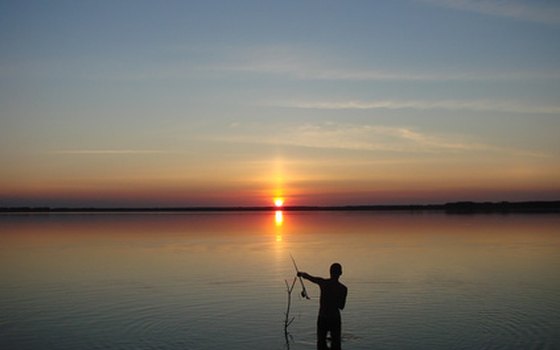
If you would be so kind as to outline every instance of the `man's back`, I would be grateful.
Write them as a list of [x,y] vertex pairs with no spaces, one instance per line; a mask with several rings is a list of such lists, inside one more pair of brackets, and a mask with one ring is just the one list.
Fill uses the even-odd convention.
[[319,316],[326,317],[340,317],[340,310],[344,309],[347,293],[347,287],[345,286],[336,279],[322,279],[319,283],[321,291],[320,303]]

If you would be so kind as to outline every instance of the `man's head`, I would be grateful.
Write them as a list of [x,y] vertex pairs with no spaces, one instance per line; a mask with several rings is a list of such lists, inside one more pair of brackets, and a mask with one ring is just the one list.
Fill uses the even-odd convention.
[[339,278],[342,273],[342,268],[340,264],[338,263],[333,263],[330,267],[330,272],[331,278]]

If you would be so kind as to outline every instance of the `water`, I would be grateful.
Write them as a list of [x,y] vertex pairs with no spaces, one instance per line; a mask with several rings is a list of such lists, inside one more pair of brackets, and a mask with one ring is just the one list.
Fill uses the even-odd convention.
[[354,212],[286,212],[282,214],[263,213],[0,215],[0,349],[9,349],[314,349],[318,288],[307,282],[312,301],[298,298],[300,287],[295,285],[291,315],[296,318],[289,328],[291,336],[288,345],[282,331],[287,295],[284,280],[292,280],[294,273],[289,254],[295,257],[301,269],[312,274],[326,276],[331,262],[338,261],[343,265],[344,273],[340,280],[349,287],[347,306],[343,313],[343,349],[560,349],[560,215],[464,215]]

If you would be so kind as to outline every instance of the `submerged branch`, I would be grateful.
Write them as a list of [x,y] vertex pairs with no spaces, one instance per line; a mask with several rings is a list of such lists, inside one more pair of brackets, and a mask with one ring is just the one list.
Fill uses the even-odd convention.
[[285,314],[284,325],[284,334],[286,342],[287,347],[289,350],[289,345],[291,336],[289,333],[288,328],[292,323],[294,321],[295,317],[290,317],[291,301],[291,295],[295,285],[297,278],[295,276],[290,286],[287,280],[285,280],[287,295],[288,293],[287,302],[287,306]]

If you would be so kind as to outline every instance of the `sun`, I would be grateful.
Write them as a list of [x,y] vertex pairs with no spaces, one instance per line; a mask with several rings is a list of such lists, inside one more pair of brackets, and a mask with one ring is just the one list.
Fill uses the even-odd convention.
[[274,199],[274,203],[275,207],[279,208],[282,207],[284,203],[284,199],[279,197],[275,198]]

